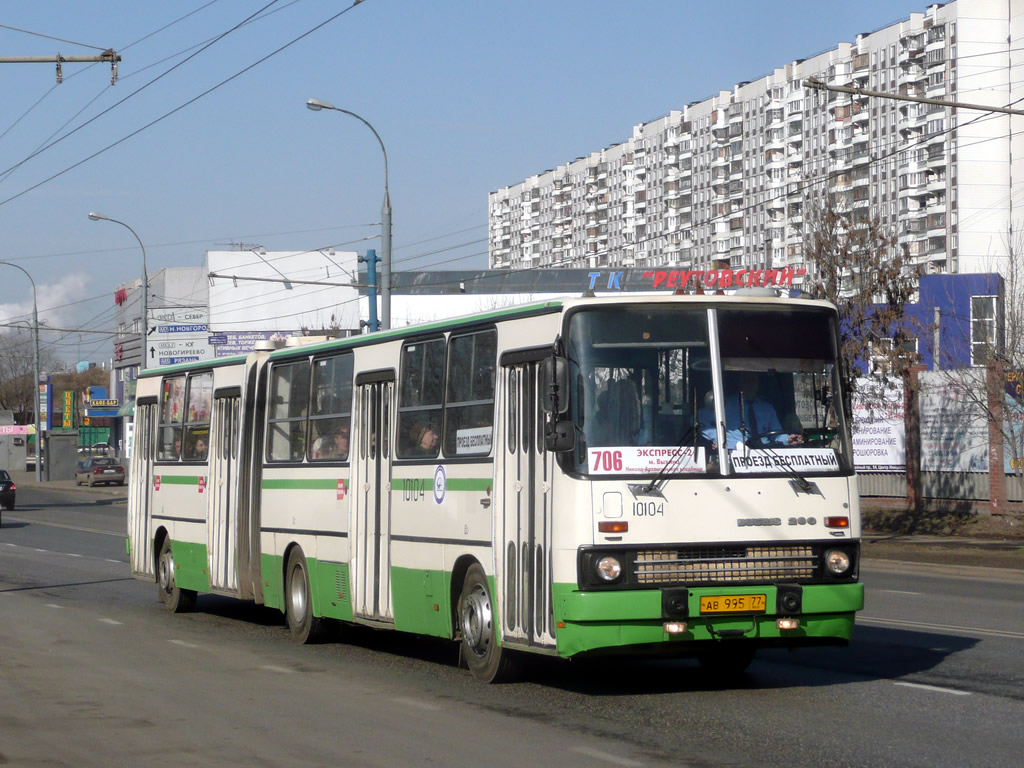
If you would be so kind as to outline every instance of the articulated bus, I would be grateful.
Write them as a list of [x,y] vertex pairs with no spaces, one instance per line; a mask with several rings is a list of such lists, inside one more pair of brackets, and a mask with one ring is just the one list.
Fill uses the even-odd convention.
[[145,371],[138,382],[128,510],[132,575],[155,582],[161,599],[172,612],[190,609],[198,593],[226,595],[279,609],[295,641],[316,642],[333,620],[454,640],[473,676],[488,682],[510,678],[524,652],[569,658],[602,654],[662,654],[693,657],[722,675],[743,671],[759,648],[848,643],[864,592],[858,578],[860,515],[850,435],[850,412],[838,355],[838,314],[828,303],[771,296],[663,296],[564,299],[350,338],[298,340],[238,357]]

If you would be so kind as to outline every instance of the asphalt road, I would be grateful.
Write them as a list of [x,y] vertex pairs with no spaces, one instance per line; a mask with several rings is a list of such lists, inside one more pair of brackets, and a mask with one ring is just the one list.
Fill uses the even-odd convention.
[[313,647],[294,647],[276,611],[213,596],[201,597],[195,613],[171,616],[158,603],[153,585],[130,579],[125,551],[123,494],[20,489],[18,510],[4,513],[0,539],[0,765],[108,766],[183,759],[194,765],[377,765],[754,766],[914,766],[1015,765],[1024,747],[1024,579],[978,570],[949,579],[941,569],[878,562],[866,568],[867,601],[851,648],[762,653],[737,685],[708,678],[690,661],[537,662],[519,684],[483,687],[455,665],[455,653],[448,644],[368,631],[351,632],[341,641]]

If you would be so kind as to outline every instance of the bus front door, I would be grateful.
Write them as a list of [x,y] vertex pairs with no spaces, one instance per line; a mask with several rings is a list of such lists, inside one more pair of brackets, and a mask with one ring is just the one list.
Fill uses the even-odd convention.
[[128,505],[129,517],[128,523],[131,569],[133,576],[151,576],[155,578],[152,523],[153,485],[152,467],[154,448],[154,436],[157,406],[153,404],[136,405],[132,455],[130,463],[131,475],[129,489],[130,493]]
[[350,532],[351,560],[350,574],[355,616],[373,622],[393,623],[392,599],[390,578],[391,466],[390,424],[393,412],[394,373],[387,380],[373,374],[360,375],[356,382],[357,442],[354,453]]
[[503,439],[500,451],[502,466],[503,575],[504,587],[502,604],[503,636],[512,641],[536,647],[553,647],[556,641],[553,633],[551,553],[552,527],[550,496],[551,455],[544,451],[538,390],[539,361],[529,361],[503,366]]
[[239,587],[236,555],[238,542],[237,477],[235,466],[237,440],[235,439],[239,426],[240,396],[215,397],[211,437],[209,444],[210,497],[209,502],[208,549],[211,589],[232,593],[237,592]]

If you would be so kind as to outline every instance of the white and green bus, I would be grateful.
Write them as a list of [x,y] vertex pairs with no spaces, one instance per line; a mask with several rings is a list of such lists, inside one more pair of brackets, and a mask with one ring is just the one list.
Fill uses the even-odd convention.
[[157,583],[160,597],[173,612],[190,608],[199,592],[226,595],[280,609],[296,641],[315,642],[331,620],[456,640],[473,675],[488,682],[507,679],[524,652],[569,657],[614,653],[692,656],[725,673],[745,669],[758,648],[848,643],[864,592],[858,580],[860,522],[848,403],[838,356],[838,314],[826,302],[759,296],[670,296],[564,299],[345,339],[307,340],[232,358],[146,371],[138,382],[128,515],[132,575]]

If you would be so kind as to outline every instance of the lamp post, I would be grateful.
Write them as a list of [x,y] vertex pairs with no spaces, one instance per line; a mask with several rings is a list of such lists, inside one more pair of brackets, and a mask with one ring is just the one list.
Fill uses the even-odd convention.
[[135,231],[127,224],[94,211],[88,214],[89,219],[95,221],[108,221],[119,224],[129,230],[137,240],[142,251],[142,308],[140,354],[140,372],[147,368],[147,353],[146,348],[148,341],[148,279],[145,247],[141,239]]
[[390,329],[391,323],[390,301],[391,297],[391,268],[392,260],[391,237],[392,232],[391,209],[389,193],[388,160],[385,146],[380,136],[371,124],[361,116],[348,110],[339,108],[321,99],[309,98],[306,103],[307,108],[313,111],[319,111],[324,109],[336,111],[356,118],[367,126],[379,142],[384,158],[384,199],[381,211],[382,234],[381,239],[381,325],[384,330]]
[[39,388],[40,375],[39,360],[39,329],[36,286],[33,279],[26,269],[17,264],[6,261],[0,261],[1,264],[13,267],[22,271],[28,278],[32,286],[33,296],[33,311],[34,345],[33,359],[34,363],[34,383],[32,388],[34,401],[33,406],[36,436],[35,478],[37,482],[41,482],[42,444],[42,435],[40,413]]

